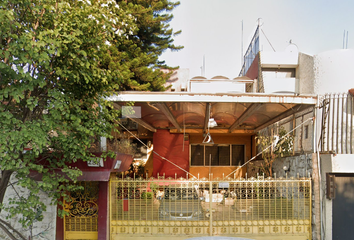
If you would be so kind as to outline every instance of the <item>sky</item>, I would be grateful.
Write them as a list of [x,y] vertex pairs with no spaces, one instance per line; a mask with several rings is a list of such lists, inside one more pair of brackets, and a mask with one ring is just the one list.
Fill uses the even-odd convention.
[[[280,52],[285,50],[290,41],[298,46],[299,51],[306,54],[313,55],[326,51],[343,48],[343,38],[345,47],[350,48],[354,45],[354,1],[350,0],[222,0],[180,0],[181,4],[172,11],[174,17],[170,24],[174,31],[182,30],[181,34],[174,37],[174,45],[184,45],[184,49],[177,52],[172,52],[168,50],[161,55],[160,60],[165,60],[168,66],[178,66],[182,68],[188,68],[190,72],[189,78],[202,75],[203,57],[205,61],[205,77],[210,78],[218,75],[222,75],[232,79],[238,76],[241,68],[242,57],[248,46],[259,21],[261,25],[264,40],[261,44],[262,51],[275,51]],[[348,42],[346,37],[344,34],[348,35]]]

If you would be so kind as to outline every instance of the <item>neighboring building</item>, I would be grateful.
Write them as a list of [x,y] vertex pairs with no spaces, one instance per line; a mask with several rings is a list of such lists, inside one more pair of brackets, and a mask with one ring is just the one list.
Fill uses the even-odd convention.
[[354,220],[352,212],[354,208],[352,191],[354,190],[354,126],[354,121],[353,72],[354,49],[341,49],[324,52],[314,56],[315,70],[316,74],[315,83],[315,89],[316,93],[320,94],[319,106],[317,114],[318,118],[318,124],[317,141],[320,160],[320,186],[318,200],[321,202],[319,207],[322,211],[320,216],[322,229],[322,239],[330,240],[335,239],[352,239],[354,235],[354,230],[351,224]]
[[[353,196],[349,194],[354,189],[354,165],[351,161],[354,157],[354,130],[353,126],[354,122],[353,116],[354,112],[353,92],[353,71],[354,49],[341,49],[324,52],[311,56],[299,52],[296,46],[292,44],[283,52],[267,52],[259,51],[262,41],[259,27],[258,27],[245,56],[245,63],[239,76],[247,76],[257,82],[257,92],[274,93],[281,93],[281,88],[286,90],[288,94],[315,94],[319,96],[318,104],[315,109],[303,111],[281,120],[272,126],[269,126],[261,132],[276,134],[280,126],[293,131],[295,137],[294,146],[294,153],[299,157],[286,158],[276,162],[274,169],[276,173],[284,176],[285,172],[290,176],[311,174],[314,183],[313,234],[313,239],[353,239],[354,231],[351,225],[354,219],[350,211],[354,209]],[[315,119],[314,124],[311,122],[303,123],[311,118]],[[250,84],[247,89],[255,89]]]

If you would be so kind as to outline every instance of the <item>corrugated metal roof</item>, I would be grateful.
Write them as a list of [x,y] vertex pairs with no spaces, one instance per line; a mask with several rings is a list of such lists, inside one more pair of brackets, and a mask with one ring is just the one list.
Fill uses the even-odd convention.
[[132,119],[152,131],[156,131],[156,129],[169,129],[174,132],[179,132],[183,129],[189,130],[205,131],[209,118],[214,118],[218,125],[212,129],[213,131],[234,133],[232,132],[242,132],[253,133],[263,128],[295,113],[315,106],[317,102],[317,97],[313,95],[301,96],[289,95],[252,93],[232,94],[220,94],[180,92],[123,92],[119,94],[111,97],[108,100],[115,102],[115,106],[119,108],[129,102],[134,102],[134,106],[141,106],[141,119]]

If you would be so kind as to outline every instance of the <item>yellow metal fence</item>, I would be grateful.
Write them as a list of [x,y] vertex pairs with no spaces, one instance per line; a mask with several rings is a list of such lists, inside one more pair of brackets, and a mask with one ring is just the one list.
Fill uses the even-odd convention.
[[111,239],[125,239],[132,236],[136,239],[140,238],[156,238],[169,236],[180,237],[184,239],[188,236],[246,236],[253,239],[268,239],[264,236],[279,236],[282,240],[285,235],[295,239],[311,239],[311,179],[263,179],[263,178],[215,180],[199,179],[147,179],[113,178],[110,184],[110,209]]

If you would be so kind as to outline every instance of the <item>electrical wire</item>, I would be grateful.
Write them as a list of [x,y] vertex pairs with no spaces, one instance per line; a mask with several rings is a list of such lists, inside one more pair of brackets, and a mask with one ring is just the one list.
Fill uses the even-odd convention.
[[[225,179],[231,175],[232,174],[236,172],[243,167],[253,160],[265,151],[269,149],[273,144],[271,144],[262,151],[257,154],[253,157],[247,161],[242,165],[240,166],[236,169],[226,176],[223,178]],[[314,120],[313,116],[312,118],[310,118],[305,121],[298,126],[293,129],[280,138],[279,141],[281,140],[288,135],[307,122],[307,121]]]
[[[186,172],[187,176],[190,175],[194,178],[198,178],[192,174],[176,164],[164,157],[159,154],[154,150],[153,149],[153,153],[154,153],[162,159],[168,162],[185,172]],[[141,141],[138,137],[131,132],[119,122],[118,123],[119,125],[130,134],[142,144],[146,147],[148,147],[145,143]]]
[[[268,145],[263,151],[260,152],[250,159],[233,171],[224,177],[224,179],[225,179],[231,175],[236,172],[240,169],[245,166],[250,162],[260,155],[265,151],[269,149],[273,144]],[[195,176],[181,167],[164,157],[159,154],[154,150],[153,149],[153,153],[154,153],[162,159],[168,162],[185,172],[186,172],[187,176],[190,175],[195,178],[197,177]],[[279,141],[283,139],[283,138],[287,136],[298,128],[300,127],[307,122],[311,120],[314,120],[313,116],[312,118],[309,118],[299,125],[287,133],[279,139]],[[143,142],[135,135],[126,128],[119,122],[118,123],[119,125],[136,139],[142,144],[146,147],[148,146]]]

